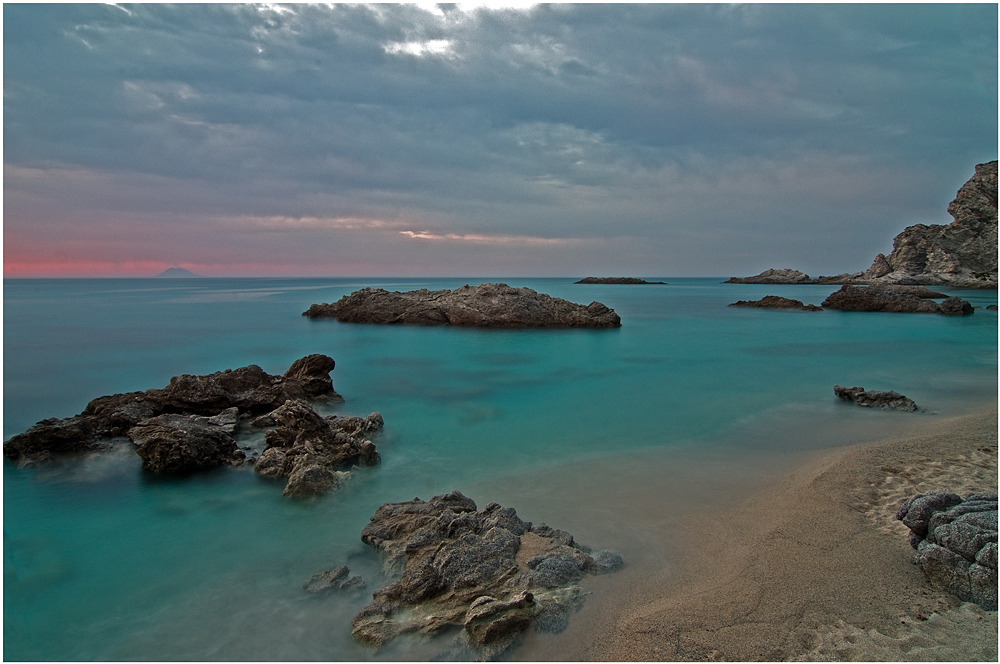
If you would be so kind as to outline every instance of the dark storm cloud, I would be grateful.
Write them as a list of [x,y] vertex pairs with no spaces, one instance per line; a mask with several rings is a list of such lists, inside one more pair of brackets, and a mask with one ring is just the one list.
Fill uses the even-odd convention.
[[[610,237],[623,267],[644,250],[644,274],[736,273],[778,262],[826,270],[859,269],[909,222],[948,222],[944,209],[975,163],[997,157],[997,5],[544,5],[521,10],[404,5],[4,5],[5,241],[47,224],[90,225],[96,217],[136,228],[172,225],[211,233],[284,234],[282,251],[318,252],[315,245],[364,247],[417,271],[422,258],[465,266],[462,255],[433,253],[431,243],[545,246],[544,240],[567,240],[538,257],[537,271],[579,271],[581,261],[607,260],[585,243]],[[169,233],[163,230],[161,261],[177,261],[192,234],[185,229],[168,256]],[[272,243],[256,254],[279,263]]]

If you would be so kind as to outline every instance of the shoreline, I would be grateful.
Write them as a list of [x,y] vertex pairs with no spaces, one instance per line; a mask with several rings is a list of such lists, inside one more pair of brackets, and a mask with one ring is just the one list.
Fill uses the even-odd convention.
[[737,494],[672,520],[668,528],[650,524],[665,553],[663,565],[651,569],[641,564],[590,583],[587,603],[558,638],[528,637],[517,659],[576,661],[910,661],[914,660],[997,661],[997,614],[960,601],[929,585],[914,561],[905,526],[893,518],[897,507],[906,497],[943,489],[964,495],[974,490],[997,491],[997,406],[990,404],[973,412],[913,423],[880,439],[804,454],[742,496]]

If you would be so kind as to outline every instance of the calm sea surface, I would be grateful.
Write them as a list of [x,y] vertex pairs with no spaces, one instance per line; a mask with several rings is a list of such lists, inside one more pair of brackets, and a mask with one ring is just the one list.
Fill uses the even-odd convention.
[[[320,352],[335,358],[334,385],[347,401],[329,412],[353,415],[381,412],[386,428],[376,442],[383,464],[358,470],[339,492],[300,503],[281,497],[282,484],[260,479],[251,468],[222,469],[179,480],[144,475],[138,457],[126,449],[34,469],[3,464],[4,660],[419,660],[434,657],[445,644],[404,640],[378,653],[358,646],[350,639],[350,619],[382,584],[376,557],[359,540],[360,531],[380,504],[460,490],[483,507],[493,500],[514,508],[523,519],[568,530],[583,544],[622,551],[632,573],[672,565],[658,535],[677,511],[732,496],[804,451],[865,440],[917,419],[956,414],[997,399],[997,312],[979,309],[972,317],[752,310],[725,305],[773,294],[818,304],[838,287],[725,285],[718,279],[664,279],[666,286],[575,285],[572,279],[254,279],[4,280],[3,440],[43,419],[76,415],[96,396],[165,386],[174,374],[204,374],[251,364],[282,374],[297,357]],[[330,302],[366,285],[398,290],[450,288],[497,280],[585,304],[597,300],[617,310],[624,324],[617,330],[492,330],[356,325],[301,317],[311,303]],[[837,401],[833,384],[900,391],[927,410],[916,414],[873,412]],[[369,586],[361,596],[309,597],[301,588],[308,576],[344,563]],[[997,303],[997,292],[939,289],[981,306]]]

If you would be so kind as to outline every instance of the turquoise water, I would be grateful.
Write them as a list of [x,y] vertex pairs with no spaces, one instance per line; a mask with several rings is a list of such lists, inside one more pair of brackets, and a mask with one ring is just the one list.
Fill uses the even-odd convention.
[[[818,304],[837,287],[723,285],[720,279],[663,278],[667,286],[577,285],[570,279],[502,279],[578,303],[602,302],[620,313],[624,326],[615,330],[491,330],[355,325],[301,317],[312,302],[330,302],[365,285],[397,290],[449,288],[499,279],[364,279],[4,280],[4,440],[44,418],[73,416],[96,396],[165,386],[172,375],[209,373],[253,363],[274,374],[308,353],[335,357],[334,385],[347,401],[329,412],[363,415],[378,410],[387,424],[377,443],[384,463],[356,471],[341,491],[317,500],[297,503],[281,497],[281,485],[260,479],[249,469],[225,469],[175,481],[146,476],[128,448],[39,468],[4,467],[4,660],[313,660],[430,659],[439,645],[406,640],[378,653],[359,647],[350,638],[350,618],[371,596],[311,598],[300,587],[310,575],[343,563],[365,578],[370,592],[381,585],[375,557],[358,539],[369,517],[381,503],[462,490],[482,507],[493,500],[515,508],[524,519],[564,528],[589,546],[622,550],[632,570],[671,564],[648,533],[662,526],[658,504],[680,510],[715,496],[730,495],[799,452],[852,442],[921,418],[955,414],[997,399],[997,312],[980,309],[971,317],[737,309],[727,303],[774,294]],[[898,390],[928,410],[917,414],[871,412],[838,402],[832,394],[834,384]],[[997,292],[940,289],[978,305],[997,304]],[[636,495],[653,503],[633,510]]]

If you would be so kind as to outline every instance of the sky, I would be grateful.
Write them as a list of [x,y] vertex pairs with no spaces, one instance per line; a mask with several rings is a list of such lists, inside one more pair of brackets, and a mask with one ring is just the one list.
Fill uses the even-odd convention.
[[206,276],[747,276],[771,267],[799,269],[815,277],[865,270],[906,226],[951,223],[946,207],[977,164],[998,158],[998,9],[996,4],[646,4],[460,5],[3,4],[3,241],[5,277],[150,276],[175,266]]

